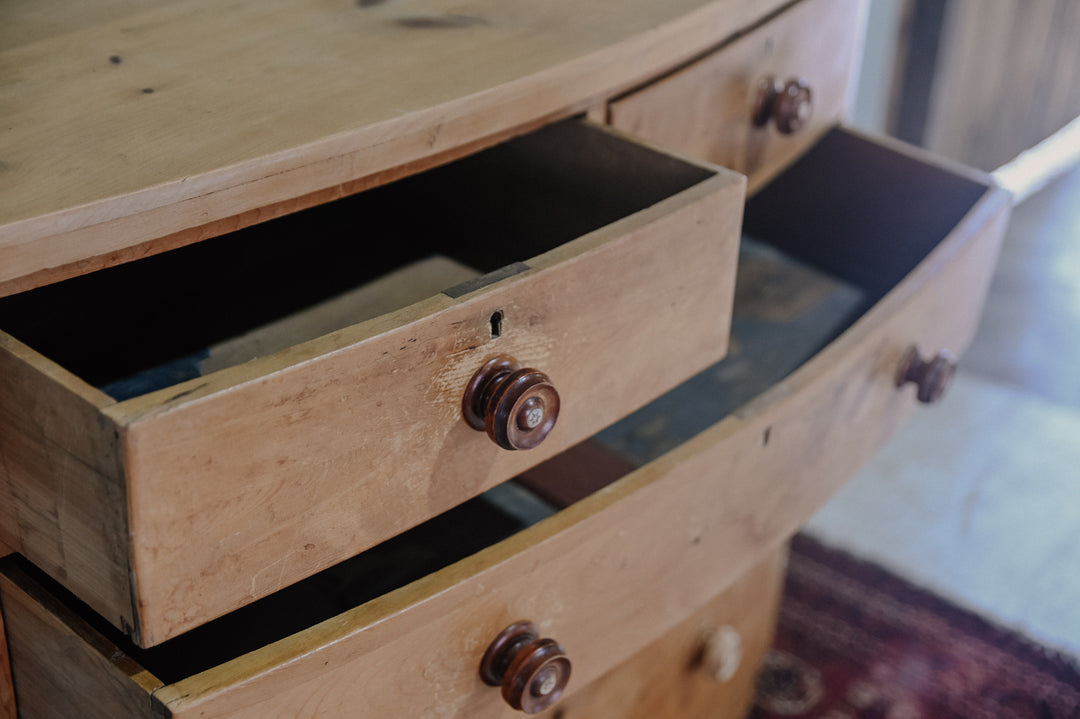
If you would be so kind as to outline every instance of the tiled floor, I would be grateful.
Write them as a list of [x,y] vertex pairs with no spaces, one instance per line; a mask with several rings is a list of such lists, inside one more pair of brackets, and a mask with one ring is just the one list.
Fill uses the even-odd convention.
[[942,404],[922,411],[811,523],[808,531],[829,543],[874,560],[923,585],[1054,646],[1080,655],[1080,171],[1075,169],[1015,209],[979,335],[963,359],[955,384]]

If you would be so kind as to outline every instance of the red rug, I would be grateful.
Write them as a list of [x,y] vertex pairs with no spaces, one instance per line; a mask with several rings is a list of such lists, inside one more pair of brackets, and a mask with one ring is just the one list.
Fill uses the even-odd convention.
[[994,625],[877,567],[827,548],[802,535],[794,540],[776,642],[763,671],[752,718],[797,717],[822,719],[1080,719],[1080,662],[1042,647],[1024,637]]

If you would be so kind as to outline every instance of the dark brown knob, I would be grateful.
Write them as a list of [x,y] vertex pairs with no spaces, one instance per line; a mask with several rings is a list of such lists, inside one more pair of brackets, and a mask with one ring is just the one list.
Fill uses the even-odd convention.
[[539,632],[533,622],[519,621],[504,629],[486,650],[480,665],[480,676],[489,686],[501,686],[502,696],[511,707],[529,714],[539,713],[553,705],[562,695],[569,680],[572,665],[562,647],[552,639],[539,637]]
[[911,346],[906,352],[900,364],[896,378],[896,386],[900,387],[909,382],[916,384],[918,400],[923,403],[935,403],[943,397],[951,382],[957,367],[956,359],[947,351],[938,352],[932,359],[925,360],[921,357],[917,347]]
[[503,355],[490,360],[474,374],[465,391],[462,407],[464,416],[468,424],[475,429],[485,431],[494,442],[506,450],[530,449],[540,444],[552,430],[559,414],[560,398],[549,377],[538,370],[522,367],[514,358]]
[[812,113],[812,91],[803,78],[790,78],[785,85],[771,75],[760,81],[754,105],[752,118],[755,125],[759,127],[765,126],[770,118],[774,120],[777,130],[783,134],[792,134],[802,128],[808,121]]

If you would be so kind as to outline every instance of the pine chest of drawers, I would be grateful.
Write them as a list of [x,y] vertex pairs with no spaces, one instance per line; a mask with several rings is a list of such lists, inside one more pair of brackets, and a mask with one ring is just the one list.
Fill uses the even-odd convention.
[[856,0],[550,3],[318,2],[144,4],[88,5],[50,21],[12,7],[3,65],[12,125],[0,143],[0,543],[10,549],[0,579],[10,681],[0,680],[0,699],[28,717],[506,716],[520,709],[560,716],[693,716],[720,705],[733,717],[745,709],[758,662],[769,641],[787,539],[921,402],[938,400],[975,326],[1008,212],[1008,197],[982,175],[843,128],[859,53],[862,7]]

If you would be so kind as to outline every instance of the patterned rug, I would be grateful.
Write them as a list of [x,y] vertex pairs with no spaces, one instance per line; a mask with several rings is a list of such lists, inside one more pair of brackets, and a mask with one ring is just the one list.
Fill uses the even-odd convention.
[[930,594],[876,566],[829,549],[802,535],[794,540],[777,638],[759,683],[758,696],[752,719],[790,717],[825,719],[1080,719],[1080,665],[1075,658],[1062,656]]

